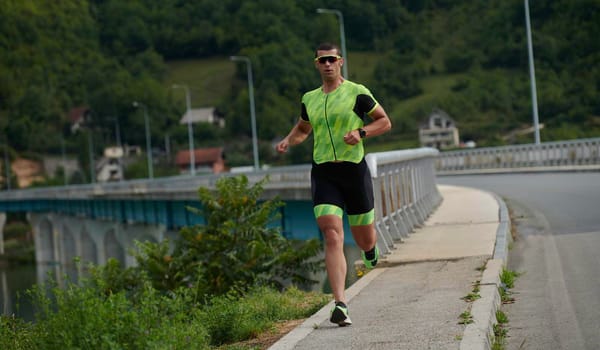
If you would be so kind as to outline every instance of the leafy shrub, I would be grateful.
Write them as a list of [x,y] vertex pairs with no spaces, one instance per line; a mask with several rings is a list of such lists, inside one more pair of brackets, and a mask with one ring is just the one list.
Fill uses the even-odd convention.
[[181,288],[167,295],[151,287],[150,283],[145,283],[135,301],[124,291],[106,294],[104,290],[94,288],[102,283],[91,278],[83,280],[79,286],[68,282],[65,288],[55,286],[38,286],[27,293],[33,298],[36,309],[36,323],[31,323],[5,316],[0,317],[0,349],[41,349],[48,350],[68,348],[93,349],[209,349],[213,346],[249,339],[271,328],[276,322],[307,317],[312,314],[328,302],[329,296],[321,293],[301,291],[293,286],[282,292],[264,286],[252,288],[244,294],[234,290],[224,295],[214,297],[202,303],[198,303],[193,288]]
[[7,224],[4,228],[4,236],[5,240],[14,239],[25,239],[31,231],[31,226],[25,222],[21,222],[17,221],[18,222],[12,222]]
[[80,348],[85,349],[112,349],[117,348],[128,349],[208,349],[208,334],[201,322],[200,312],[192,306],[191,293],[177,293],[172,296],[164,296],[147,284],[136,303],[129,299],[124,291],[107,295],[85,282],[83,286],[69,283],[65,288],[51,287],[52,301],[48,296],[44,286],[40,286],[29,291],[36,306],[36,322],[33,326],[35,336],[27,338],[36,343],[33,348],[48,349]]
[[322,249],[319,240],[295,241],[286,239],[281,233],[279,227],[269,227],[269,223],[278,216],[277,209],[283,204],[276,200],[259,201],[266,178],[249,188],[247,177],[243,175],[238,177],[223,177],[216,182],[216,194],[205,188],[200,188],[199,195],[203,209],[189,209],[205,217],[206,224],[183,228],[171,255],[168,241],[157,243],[148,242],[139,244],[140,251],[135,255],[140,269],[147,272],[155,287],[162,290],[174,290],[179,287],[194,286],[199,295],[218,295],[225,294],[233,288],[243,290],[258,284],[265,284],[282,288],[284,284],[290,282],[294,284],[315,283],[306,276],[309,272],[316,272],[322,269],[322,261],[313,259]]
[[318,241],[297,242],[284,239],[278,228],[268,227],[282,203],[277,200],[258,202],[264,180],[249,188],[247,178],[243,176],[236,178],[223,178],[217,182],[216,194],[206,189],[199,189],[206,225],[183,229],[172,253],[168,240],[158,243],[138,243],[139,251],[135,254],[139,266],[124,269],[116,259],[109,259],[105,266],[90,266],[90,275],[75,284],[65,280],[65,287],[59,288],[57,283],[35,287],[27,292],[34,304],[36,323],[29,323],[9,317],[0,317],[0,348],[17,349],[210,349],[211,345],[229,343],[250,338],[272,327],[275,322],[310,315],[327,302],[328,296],[318,293],[303,293],[293,286],[282,293],[271,287],[282,288],[284,283],[305,283],[310,281],[304,274],[322,269],[322,261],[313,259],[322,247]]
[[23,350],[27,349],[28,350],[33,348],[34,333],[32,325],[19,318],[11,316],[0,315],[0,349]]

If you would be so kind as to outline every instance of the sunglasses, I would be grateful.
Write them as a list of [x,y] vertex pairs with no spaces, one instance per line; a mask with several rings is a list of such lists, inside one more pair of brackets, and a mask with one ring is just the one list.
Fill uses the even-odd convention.
[[336,55],[328,55],[326,56],[320,56],[315,58],[314,61],[317,62],[317,61],[321,64],[325,64],[326,62],[333,63],[334,63],[343,57]]

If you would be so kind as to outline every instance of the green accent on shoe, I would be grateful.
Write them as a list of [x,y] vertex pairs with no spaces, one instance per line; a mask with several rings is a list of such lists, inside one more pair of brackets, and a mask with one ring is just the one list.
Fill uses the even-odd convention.
[[364,251],[361,251],[361,256],[364,264],[367,269],[372,269],[377,265],[380,253],[379,254],[379,250],[377,246],[375,246],[375,255],[373,259],[367,259],[367,258]]
[[349,317],[348,312],[348,308],[342,304],[336,303],[332,309],[331,312],[330,322],[337,324],[341,327],[342,327],[353,324]]

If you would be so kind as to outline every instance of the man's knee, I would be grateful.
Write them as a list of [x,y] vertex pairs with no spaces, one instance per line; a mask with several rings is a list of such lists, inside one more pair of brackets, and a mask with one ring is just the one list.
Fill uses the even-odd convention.
[[321,229],[321,230],[324,236],[325,242],[328,246],[332,246],[343,245],[344,241],[344,235],[343,231],[336,227],[325,227]]

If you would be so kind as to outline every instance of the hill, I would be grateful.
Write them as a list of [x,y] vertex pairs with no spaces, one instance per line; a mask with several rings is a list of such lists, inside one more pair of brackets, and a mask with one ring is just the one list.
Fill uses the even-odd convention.
[[[308,145],[299,148],[284,159],[273,154],[271,143],[286,134],[297,119],[299,97],[320,82],[311,62],[315,45],[323,41],[339,42],[339,24],[336,16],[316,14],[322,3],[315,0],[265,2],[261,0],[231,0],[194,2],[135,0],[125,2],[117,0],[67,0],[59,2],[0,1],[0,131],[10,154],[30,153],[60,155],[63,151],[79,160],[82,169],[89,169],[89,151],[98,158],[104,147],[115,143],[115,124],[121,126],[123,143],[142,145],[146,143],[145,118],[148,114],[151,143],[158,153],[165,152],[165,139],[170,140],[172,152],[187,146],[187,132],[178,122],[185,108],[183,91],[170,88],[173,83],[189,85],[193,107],[215,106],[225,116],[227,127],[198,126],[194,131],[197,146],[228,145],[229,165],[247,165],[252,156],[246,65],[229,61],[231,54],[249,56],[253,69],[260,156],[265,164],[305,163],[311,159]],[[416,146],[417,124],[434,108],[441,108],[457,121],[463,140],[475,140],[479,146],[506,144],[505,134],[531,126],[532,114],[523,1],[475,2],[467,0],[377,1],[340,0],[335,3],[344,17],[350,79],[366,84],[394,119],[391,133],[369,141],[371,151]],[[600,3],[595,0],[531,1],[530,8],[540,121],[543,125],[542,141],[589,137],[600,135],[600,94],[597,83],[600,79],[600,43],[595,36],[600,30]],[[75,107],[84,107],[89,115],[83,128],[72,134],[69,114]],[[528,134],[510,142],[532,142]]]

